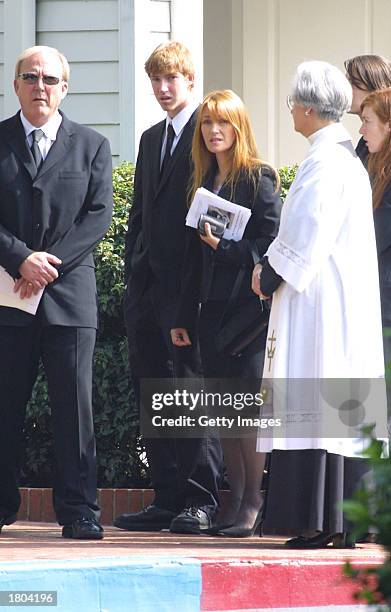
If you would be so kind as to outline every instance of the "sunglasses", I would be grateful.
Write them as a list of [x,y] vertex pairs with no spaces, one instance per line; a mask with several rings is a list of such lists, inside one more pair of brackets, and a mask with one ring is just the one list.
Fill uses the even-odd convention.
[[[32,85],[37,83],[40,77],[38,74],[32,73],[26,72],[28,73],[21,73],[17,75],[19,79],[20,78],[25,82]],[[42,80],[45,85],[53,86],[58,84],[62,80],[58,77],[49,75],[42,75]]]

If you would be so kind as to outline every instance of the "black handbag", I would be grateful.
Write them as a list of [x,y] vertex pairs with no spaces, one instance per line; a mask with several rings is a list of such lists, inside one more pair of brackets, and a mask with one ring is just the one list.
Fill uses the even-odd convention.
[[[250,300],[234,312],[232,313],[232,309],[235,304],[237,296],[245,274],[245,268],[241,267],[237,275],[232,292],[229,298],[222,318],[222,322],[219,330],[216,336],[215,344],[218,351],[230,356],[239,356],[244,350],[260,334],[267,328],[269,320],[271,300],[262,300],[254,299]],[[258,254],[252,249],[254,265],[259,262]],[[232,314],[228,316],[230,310]]]

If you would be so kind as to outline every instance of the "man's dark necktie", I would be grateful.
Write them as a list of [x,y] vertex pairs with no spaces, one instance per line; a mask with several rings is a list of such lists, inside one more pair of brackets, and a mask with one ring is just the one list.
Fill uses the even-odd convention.
[[168,124],[167,131],[166,147],[161,169],[161,173],[162,175],[171,157],[171,151],[173,143],[175,136],[175,132],[171,123]]
[[32,132],[32,143],[31,150],[37,169],[37,173],[39,170],[43,160],[41,152],[38,144],[44,134],[42,130],[38,129],[37,129]]

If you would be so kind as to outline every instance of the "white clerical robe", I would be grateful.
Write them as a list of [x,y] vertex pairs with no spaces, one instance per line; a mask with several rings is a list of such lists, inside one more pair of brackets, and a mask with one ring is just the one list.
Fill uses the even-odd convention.
[[[319,448],[349,456],[356,455],[357,442],[343,433],[339,397],[348,398],[347,410],[355,406],[356,400],[364,403],[379,392],[368,379],[383,379],[384,369],[377,259],[373,218],[371,189],[367,173],[354,151],[349,134],[339,122],[323,128],[309,137],[310,148],[307,156],[299,168],[283,206],[279,233],[267,251],[270,264],[283,279],[273,298],[265,355],[264,380],[273,379],[273,390],[266,395],[263,416],[276,417],[283,416],[283,426],[260,430],[257,450]],[[359,413],[353,411],[353,425],[368,422],[361,406]],[[382,394],[383,405],[376,408],[383,414],[383,433],[385,425],[385,398]],[[341,379],[342,395],[330,379]],[[351,393],[352,384],[352,379],[357,380],[356,389]]]

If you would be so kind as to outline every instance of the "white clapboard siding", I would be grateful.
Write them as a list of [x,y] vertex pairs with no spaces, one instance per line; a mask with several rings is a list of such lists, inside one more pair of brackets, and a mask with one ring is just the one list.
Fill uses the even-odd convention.
[[56,47],[65,54],[70,64],[71,74],[68,94],[61,106],[65,113],[73,120],[92,127],[107,137],[111,146],[114,165],[119,162],[120,149],[119,142],[120,119],[119,102],[119,0],[37,0],[37,44],[41,44]]
[[[144,62],[153,49],[160,43],[170,39],[172,26],[171,0],[115,0],[36,0],[37,44],[52,46],[62,51],[70,62],[71,74],[68,95],[62,103],[63,111],[74,120],[90,126],[104,134],[110,139],[114,164],[121,158],[135,160],[139,137],[142,130],[159,120],[164,114],[151,93],[151,87],[143,69]],[[137,65],[132,64],[131,56],[127,51],[127,45],[132,48]],[[136,18],[134,31],[129,12]]]
[[119,129],[119,125],[107,125],[93,124],[89,124],[89,127],[99,132],[103,135],[109,140],[111,144],[112,154],[114,156],[119,156],[120,138]]
[[84,124],[108,125],[115,124],[118,120],[119,115],[118,98],[118,94],[106,94],[102,93],[96,94],[74,94],[70,93],[63,102],[61,107],[70,118]]
[[41,32],[39,35],[39,44],[56,47],[62,51],[70,62],[75,61],[83,61],[87,62],[98,61],[118,61],[118,32],[112,31],[88,31],[73,32]]
[[69,87],[69,91],[73,93],[117,93],[119,89],[118,62],[106,61],[108,62],[70,62],[70,72],[71,74]]
[[55,0],[56,10],[52,10],[53,0],[43,0],[39,2],[39,23],[40,29],[47,32],[72,31],[118,30],[118,0],[98,0],[86,2],[85,0]]

